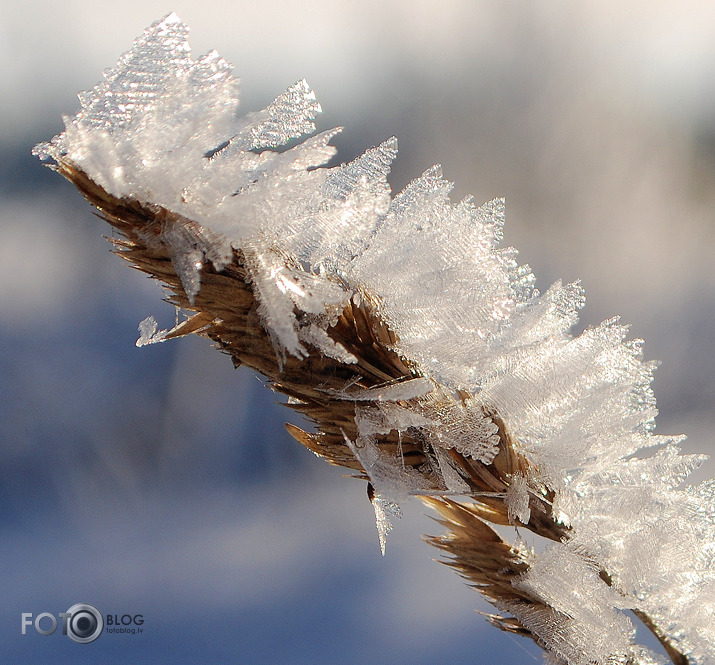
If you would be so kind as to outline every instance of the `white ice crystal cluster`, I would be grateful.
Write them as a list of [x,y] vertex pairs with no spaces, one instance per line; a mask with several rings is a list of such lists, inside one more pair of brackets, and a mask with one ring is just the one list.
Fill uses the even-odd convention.
[[[445,492],[462,493],[469,488],[450,458],[450,449],[489,465],[497,453],[498,434],[490,414],[499,414],[519,451],[533,462],[533,473],[515,474],[505,498],[514,524],[530,522],[529,497],[555,493],[554,508],[561,522],[571,527],[572,537],[533,556],[530,569],[516,585],[542,601],[547,610],[516,601],[503,605],[547,646],[555,663],[659,663],[667,660],[633,644],[634,628],[624,609],[646,612],[693,663],[715,663],[715,484],[682,488],[685,477],[702,459],[678,452],[679,437],[654,436],[655,400],[650,386],[654,364],[642,362],[642,341],[626,341],[627,328],[611,319],[574,337],[569,332],[585,299],[579,284],[556,284],[540,295],[529,267],[517,265],[514,249],[499,249],[505,207],[500,199],[478,207],[468,198],[454,205],[449,199],[451,186],[433,166],[392,199],[386,177],[398,147],[392,138],[344,166],[324,167],[336,152],[328,143],[338,129],[311,136],[320,107],[305,81],[298,82],[260,112],[237,117],[238,85],[229,64],[214,52],[193,60],[187,41],[187,27],[173,14],[151,26],[94,89],[80,96],[81,108],[59,136],[35,150],[43,159],[74,163],[110,194],[154,203],[195,223],[185,230],[173,228],[163,236],[189,298],[200,292],[202,267],[209,262],[220,271],[239,249],[244,255],[263,323],[280,358],[308,356],[310,346],[347,364],[357,360],[326,333],[346,303],[367,292],[378,300],[382,316],[399,338],[397,349],[422,376],[381,389],[346,388],[339,399],[354,400],[359,438],[347,443],[370,477],[379,497],[375,503],[383,545],[396,500],[427,490],[422,477],[376,446],[377,434],[420,428],[430,439]],[[144,343],[164,339],[151,321],[142,332]]]

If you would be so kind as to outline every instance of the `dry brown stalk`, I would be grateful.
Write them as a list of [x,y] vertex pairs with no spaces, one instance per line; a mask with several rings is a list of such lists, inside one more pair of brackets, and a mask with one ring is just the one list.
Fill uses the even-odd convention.
[[[315,434],[289,424],[286,428],[297,441],[332,464],[352,469],[368,481],[367,474],[346,443],[358,437],[354,403],[338,396],[347,384],[367,389],[392,384],[418,377],[420,371],[395,350],[396,337],[381,316],[380,302],[372,293],[355,292],[328,333],[333,340],[359,359],[352,365],[327,357],[312,346],[306,358],[279,358],[259,315],[257,304],[243,252],[234,250],[233,261],[218,273],[207,260],[201,270],[201,287],[193,302],[188,298],[172,265],[170,249],[161,236],[173,228],[198,236],[206,232],[196,224],[165,209],[128,198],[119,199],[108,194],[69,161],[60,161],[56,169],[79,189],[82,194],[123,237],[113,240],[115,253],[132,265],[168,286],[170,303],[195,314],[168,333],[167,338],[193,333],[209,338],[230,357],[236,367],[244,365],[266,376],[275,389],[292,398],[290,406],[315,424]],[[450,535],[426,539],[451,557],[448,562],[498,608],[503,601],[514,600],[532,605],[535,610],[549,609],[529,594],[515,588],[511,582],[530,567],[527,558],[500,537],[487,523],[512,525],[504,496],[515,473],[528,476],[533,465],[516,450],[507,428],[497,413],[485,412],[499,429],[499,451],[491,464],[485,464],[451,449],[450,456],[464,473],[472,502],[466,505],[441,496],[422,499],[440,513]],[[404,433],[393,432],[377,436],[377,444],[383,452],[401,456],[404,464],[421,473],[430,489],[441,495],[447,493],[429,464],[430,444],[416,427]],[[554,518],[551,503],[554,494],[546,487],[541,493],[530,492],[530,521],[522,526],[552,541],[567,539],[569,530]],[[489,620],[500,629],[538,639],[514,617],[491,615]],[[687,665],[688,660],[661,637],[676,665]],[[657,626],[651,622],[650,628],[658,636]]]

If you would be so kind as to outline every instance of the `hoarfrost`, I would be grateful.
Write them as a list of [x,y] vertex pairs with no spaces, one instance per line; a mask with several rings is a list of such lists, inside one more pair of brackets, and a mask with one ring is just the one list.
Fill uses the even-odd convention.
[[[629,603],[605,584],[599,575],[599,566],[568,544],[557,544],[548,548],[532,561],[529,571],[521,576],[515,586],[530,593],[549,608],[550,617],[537,631],[538,636],[551,646],[551,650],[569,663],[576,665],[595,663],[606,665],[615,656],[624,656],[628,652],[635,631],[631,622],[626,615],[617,610],[629,608]],[[520,618],[521,608],[517,607],[514,615]]]
[[[392,430],[406,432],[411,429],[419,429],[427,444],[447,450],[453,449],[466,456],[487,463],[491,462],[497,452],[499,439],[498,428],[489,415],[484,412],[481,406],[473,400],[459,401],[439,389],[434,389],[434,384],[424,379],[415,379],[385,387],[347,393],[346,397],[359,401],[374,402],[374,406],[366,406],[359,409],[356,418],[359,431],[366,436],[388,433]],[[417,397],[415,393],[413,384],[417,384]],[[428,392],[424,392],[424,387],[433,388]]]
[[402,514],[399,505],[393,502],[386,500],[380,495],[373,495],[372,502],[376,517],[376,525],[378,533],[380,549],[383,556],[385,555],[386,549],[387,536],[393,529],[391,518],[401,518]]
[[440,447],[434,447],[434,451],[439,467],[440,472],[447,490],[452,493],[465,495],[469,493],[470,489],[469,485],[461,476],[459,470],[455,465],[446,450]]
[[164,341],[168,332],[167,330],[162,330],[157,332],[158,325],[156,320],[153,316],[149,316],[140,322],[138,328],[140,333],[140,337],[136,342],[136,346],[140,347]]
[[522,473],[516,473],[511,477],[511,482],[506,493],[506,501],[509,519],[512,524],[520,523],[525,525],[529,523],[531,513],[530,509],[528,480]]
[[[372,438],[362,435],[354,442],[346,438],[346,442],[350,449],[363,467],[376,491],[383,498],[396,504],[407,499],[410,495],[418,494],[422,491],[428,492],[431,488],[422,475],[413,469],[398,462],[389,455],[381,451]],[[363,417],[363,429],[365,420]]]
[[435,387],[434,383],[428,379],[419,377],[398,382],[386,384],[381,386],[365,389],[348,389],[340,393],[332,393],[336,396],[342,399],[354,401],[361,401],[390,402],[405,401],[423,396],[432,391]]
[[[501,198],[477,207],[469,197],[454,205],[448,198],[452,187],[435,165],[391,199],[387,177],[398,146],[393,137],[344,166],[326,167],[336,150],[329,144],[339,128],[311,136],[320,106],[305,80],[297,82],[261,111],[238,117],[239,87],[230,64],[213,51],[194,60],[187,42],[188,28],[173,14],[153,24],[91,91],[80,94],[80,110],[65,122],[66,132],[34,148],[38,157],[78,168],[114,197],[136,200],[173,219],[154,241],[165,247],[190,301],[200,293],[202,274],[209,265],[220,273],[239,253],[245,264],[261,318],[281,363],[290,355],[302,358],[316,351],[350,366],[358,357],[329,335],[346,304],[368,292],[396,337],[393,350],[409,362],[413,378],[380,386],[348,385],[337,397],[355,402],[356,441],[345,441],[375,487],[374,504],[382,552],[398,502],[415,493],[470,491],[455,458],[460,455],[489,466],[499,453],[501,424],[508,433],[508,442],[538,470],[535,476],[514,472],[504,497],[511,522],[529,523],[531,494],[540,486],[552,493],[554,514],[571,529],[572,538],[539,554],[515,584],[543,604],[510,602],[507,609],[546,645],[556,663],[657,662],[654,656],[632,644],[632,627],[620,609],[631,606],[648,613],[695,665],[715,660],[715,484],[681,488],[701,458],[680,454],[681,438],[654,435],[655,398],[650,385],[655,364],[643,361],[642,340],[627,340],[627,328],[613,318],[574,337],[569,333],[585,301],[581,285],[556,283],[539,295],[529,266],[518,265],[514,249],[500,247],[505,208]],[[427,470],[422,474],[380,448],[379,439],[394,432],[421,442]],[[211,322],[199,317],[162,332],[151,317],[140,323],[140,346],[196,330]],[[609,573],[612,589],[606,585],[593,561]]]
[[321,350],[324,355],[346,364],[354,364],[358,362],[357,357],[353,354],[345,349],[343,345],[334,341],[323,328],[313,322],[307,326],[298,330],[300,340],[310,344]]
[[417,400],[417,405],[422,415],[432,422],[432,435],[436,440],[437,444],[446,449],[453,449],[472,459],[479,460],[487,464],[491,463],[498,451],[499,439],[498,427],[490,415],[484,408],[481,402],[471,397],[458,400],[444,392],[435,391],[435,394]]

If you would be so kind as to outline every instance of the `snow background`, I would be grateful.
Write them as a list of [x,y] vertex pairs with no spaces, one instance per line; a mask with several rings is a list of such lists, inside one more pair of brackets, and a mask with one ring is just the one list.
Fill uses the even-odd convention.
[[[318,127],[346,126],[334,141],[344,162],[395,133],[401,148],[390,180],[395,191],[436,161],[455,184],[454,201],[471,192],[478,201],[507,197],[506,239],[534,269],[542,291],[557,278],[582,280],[586,290],[585,325],[619,313],[646,342],[646,357],[664,361],[656,376],[660,433],[688,433],[687,450],[711,452],[715,419],[715,270],[715,7],[696,2],[561,2],[457,1],[330,2],[316,1],[125,3],[9,0],[0,10],[0,235],[0,626],[0,654],[16,662],[114,662],[379,663],[540,663],[540,652],[527,641],[499,633],[471,610],[488,608],[453,573],[431,561],[437,553],[419,541],[420,534],[440,532],[415,501],[389,538],[386,558],[380,558],[372,511],[361,483],[347,480],[288,438],[282,423],[297,419],[248,370],[237,371],[204,340],[190,338],[136,350],[137,323],[151,313],[170,326],[174,310],[160,302],[161,289],[111,256],[102,234],[112,233],[70,187],[29,155],[32,146],[62,130],[60,115],[77,110],[76,92],[90,88],[145,27],[173,9],[190,26],[194,55],[214,48],[235,65],[243,87],[243,111],[257,110],[304,75],[325,110]],[[20,635],[20,613],[60,612],[77,602],[93,603],[105,613],[145,614],[143,635],[107,635],[87,647],[58,636]],[[696,475],[712,477],[715,463]]]

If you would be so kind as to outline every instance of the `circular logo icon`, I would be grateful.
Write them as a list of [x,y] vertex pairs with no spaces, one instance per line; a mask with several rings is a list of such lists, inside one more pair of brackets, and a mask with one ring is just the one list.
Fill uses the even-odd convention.
[[97,639],[102,632],[104,624],[102,614],[93,606],[88,604],[81,603],[73,605],[66,612],[70,615],[67,626],[67,633],[70,639],[78,643],[89,643]]

